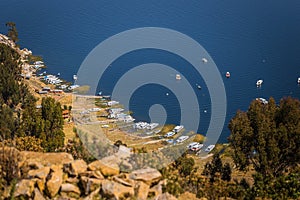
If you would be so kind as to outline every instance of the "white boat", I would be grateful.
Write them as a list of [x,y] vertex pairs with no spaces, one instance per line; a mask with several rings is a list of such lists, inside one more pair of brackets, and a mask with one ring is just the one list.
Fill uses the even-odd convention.
[[190,137],[188,136],[181,136],[175,141],[178,143],[180,143],[188,139]]
[[69,90],[73,90],[81,86],[77,85],[72,85],[68,87]]
[[191,143],[186,147],[190,150],[193,151],[199,151],[203,146],[204,145],[197,142],[193,142]]
[[259,79],[256,83],[257,87],[261,86],[263,82],[264,81],[260,79],[260,81]]
[[300,76],[298,79],[298,84],[300,84]]
[[181,131],[184,127],[185,126],[181,125],[179,126],[175,126],[173,130],[173,132],[177,133]]
[[226,78],[229,78],[230,76],[230,72],[226,72]]
[[77,75],[73,75],[73,80],[77,80]]
[[176,80],[181,80],[181,78],[180,74],[176,74]]
[[213,150],[215,147],[215,145],[209,145],[205,150],[205,152],[209,152]]
[[202,58],[202,62],[205,63],[209,62],[208,61],[206,58]]
[[186,147],[189,149],[190,149],[194,146],[200,143],[196,142],[193,142],[191,143]]
[[190,150],[196,152],[200,150],[203,146],[203,144],[195,144],[197,145],[192,146]]
[[166,138],[171,137],[175,135],[175,132],[169,132],[163,137],[168,137]]

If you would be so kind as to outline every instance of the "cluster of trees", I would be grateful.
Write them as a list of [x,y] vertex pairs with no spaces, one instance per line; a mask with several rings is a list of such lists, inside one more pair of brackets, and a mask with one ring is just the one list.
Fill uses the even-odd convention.
[[[13,140],[17,138],[30,136],[41,140],[41,147],[46,151],[54,151],[58,148],[63,146],[64,142],[63,123],[61,105],[53,99],[48,97],[42,100],[42,109],[36,109],[36,100],[33,95],[29,91],[27,86],[23,81],[20,75],[21,73],[21,69],[19,61],[20,56],[13,48],[1,43],[0,46],[0,137],[2,141]],[[35,141],[34,139],[29,141]]]
[[227,163],[223,164],[222,159],[221,161],[220,155],[221,154],[217,153],[216,154],[215,153],[211,162],[206,163],[205,168],[203,172],[203,174],[209,177],[210,184],[211,183],[215,182],[215,181],[217,177],[221,177],[222,180],[226,181],[230,181],[231,179],[231,175],[232,171],[229,163]]
[[250,106],[247,112],[238,111],[233,119],[229,122],[229,128],[231,132],[229,139],[230,145],[233,150],[233,158],[235,163],[239,170],[246,170],[252,167],[255,169],[254,180],[254,185],[247,191],[253,197],[258,196],[268,198],[300,198],[300,175],[299,171],[300,157],[300,101],[289,97],[282,99],[277,106],[274,99],[270,98],[268,104],[263,104],[259,101],[253,101]]

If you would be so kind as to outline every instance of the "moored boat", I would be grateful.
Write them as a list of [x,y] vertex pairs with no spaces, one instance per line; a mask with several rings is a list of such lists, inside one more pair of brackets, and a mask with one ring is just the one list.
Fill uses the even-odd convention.
[[205,58],[202,58],[202,62],[207,63],[209,61]]
[[262,85],[263,81],[263,79],[262,81],[261,79],[256,82],[257,87],[260,87]]
[[229,73],[231,72],[226,72],[226,78],[229,78],[231,74]]

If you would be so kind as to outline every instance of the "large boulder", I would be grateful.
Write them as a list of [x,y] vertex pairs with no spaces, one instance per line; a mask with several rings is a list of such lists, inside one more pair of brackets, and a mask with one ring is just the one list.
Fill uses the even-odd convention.
[[34,190],[35,181],[37,180],[33,179],[29,179],[31,180],[25,179],[21,180],[21,181],[17,183],[16,188],[14,195],[14,197],[18,197],[29,198],[31,197]]
[[102,191],[103,195],[117,199],[123,198],[126,197],[133,197],[134,195],[134,188],[132,187],[127,187],[121,184],[108,180],[104,180],[102,183]]
[[142,169],[136,170],[130,173],[129,177],[134,180],[138,181],[142,181],[150,185],[155,182],[158,182],[161,178],[162,176],[160,172],[156,169],[150,168],[145,168],[147,169]]
[[76,198],[80,196],[80,192],[81,193],[79,188],[78,187],[74,185],[69,183],[66,183],[61,185],[61,189],[60,191],[62,195],[66,194],[68,196],[72,197],[76,197]]
[[36,152],[26,151],[22,151],[21,153],[20,151],[20,156],[24,158],[28,163],[38,163],[44,166],[61,165],[72,162],[74,160],[72,156],[73,155],[71,155],[67,153],[48,153]]
[[47,191],[50,197],[53,198],[58,192],[62,184],[63,180],[63,172],[61,167],[59,166],[53,165],[55,166],[51,166],[51,170],[50,177],[47,182],[46,184],[47,188]]
[[99,169],[104,176],[109,176],[118,175],[120,172],[119,165],[120,161],[117,157],[113,156],[108,156],[110,157],[106,157],[100,160],[95,161],[89,164],[88,166],[89,170],[94,171]]
[[44,167],[42,168],[28,171],[27,176],[28,174],[28,178],[35,178],[44,179],[42,180],[46,179],[50,171],[50,167]]
[[78,176],[78,174],[83,173],[87,170],[87,165],[85,161],[83,160],[76,160],[70,163],[65,164],[64,167],[65,172],[72,176]]

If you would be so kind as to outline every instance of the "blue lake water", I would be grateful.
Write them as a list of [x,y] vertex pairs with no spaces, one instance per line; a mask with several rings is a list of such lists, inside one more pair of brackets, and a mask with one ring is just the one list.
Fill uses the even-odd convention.
[[[160,27],[169,28],[184,33],[201,44],[212,57],[223,77],[227,96],[227,110],[226,121],[220,141],[224,142],[230,133],[226,125],[238,109],[246,110],[251,100],[257,97],[266,97],[273,96],[277,102],[284,96],[291,96],[300,98],[300,87],[295,83],[300,75],[300,15],[300,1],[295,0],[279,1],[262,1],[258,0],[246,1],[231,0],[223,1],[214,0],[166,1],[142,1],[138,0],[126,1],[89,1],[85,2],[77,0],[49,1],[28,0],[24,1],[11,0],[1,2],[0,23],[1,21],[0,32],[6,33],[5,21],[15,21],[19,30],[20,46],[30,48],[34,54],[42,55],[48,67],[47,72],[55,74],[59,72],[63,78],[70,81],[89,52],[102,41],[115,34],[130,29],[142,27]],[[100,86],[103,93],[110,93],[118,77],[131,67],[146,63],[153,62],[163,63],[176,69],[190,65],[186,61],[170,53],[152,50],[144,50],[126,54],[115,61]],[[159,103],[166,107],[169,123],[179,123],[179,105],[174,95],[166,88],[155,85],[148,85],[140,88],[133,95],[130,108],[138,120],[149,120],[148,110],[151,105]],[[201,120],[197,132],[206,133],[210,118],[210,100],[208,91],[201,77],[195,75],[191,69],[181,72],[190,81],[191,85],[198,84],[202,86],[202,91],[196,91],[201,113]],[[255,81],[260,78],[264,80],[263,88],[256,88]],[[225,79],[226,70],[231,72],[231,78]],[[169,97],[165,97],[166,92],[170,93]],[[119,66],[126,66],[122,71]],[[194,116],[190,116],[192,121]]]

